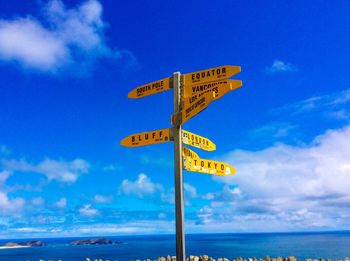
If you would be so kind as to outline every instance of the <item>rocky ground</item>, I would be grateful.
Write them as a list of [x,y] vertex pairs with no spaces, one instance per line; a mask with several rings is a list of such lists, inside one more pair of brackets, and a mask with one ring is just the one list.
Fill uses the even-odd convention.
[[[186,261],[350,261],[350,257],[346,257],[343,259],[336,259],[322,258],[314,259],[316,258],[311,258],[302,260],[298,259],[293,256],[283,258],[281,257],[272,258],[267,256],[268,257],[262,258],[245,258],[239,257],[232,259],[231,259],[224,257],[220,257],[216,259],[208,256],[206,255],[202,255],[204,256],[191,256],[187,258],[186,257]],[[157,257],[159,258],[155,260],[149,259],[140,259],[130,260],[133,261],[176,261],[176,257],[174,256],[171,257],[169,256],[165,257]],[[86,258],[86,260],[84,261],[117,261],[119,260],[109,259],[104,260],[102,259],[94,259]],[[46,260],[42,259],[38,261],[44,261]],[[50,259],[46,261],[55,261]],[[62,260],[57,260],[60,261],[64,261]]]

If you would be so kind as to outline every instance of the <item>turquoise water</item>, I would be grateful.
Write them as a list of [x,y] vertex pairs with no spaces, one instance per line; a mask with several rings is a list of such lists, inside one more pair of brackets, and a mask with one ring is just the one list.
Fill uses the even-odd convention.
[[[280,256],[285,257],[293,255],[298,258],[302,259],[307,258],[333,258],[343,259],[350,256],[350,231],[348,232],[304,233],[234,234],[208,234],[186,235],[186,251],[187,255],[201,255],[206,254],[215,258],[220,257],[227,257],[232,259],[239,256],[246,257],[264,257],[268,255],[275,257]],[[120,241],[121,243],[112,245],[92,246],[70,246],[68,243],[78,238],[39,239],[46,242],[47,246],[43,247],[15,249],[6,249],[0,250],[0,261],[11,261],[28,260],[35,261],[41,258],[45,260],[51,259],[55,260],[72,261],[85,260],[87,256],[91,259],[98,258],[113,260],[127,260],[144,259],[149,258],[154,259],[160,256],[175,255],[175,235],[148,235],[146,236],[129,236],[107,237],[115,241]],[[0,244],[6,243],[11,240],[0,240]]]

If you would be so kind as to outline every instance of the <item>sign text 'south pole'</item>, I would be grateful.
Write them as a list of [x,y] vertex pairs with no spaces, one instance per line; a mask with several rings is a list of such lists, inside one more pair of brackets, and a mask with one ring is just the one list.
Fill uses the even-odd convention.
[[177,72],[173,74],[174,103],[174,125],[173,129],[174,145],[174,157],[175,179],[175,187],[176,227],[176,253],[177,261],[185,261],[185,248],[184,225],[184,195],[183,190],[182,157],[182,148],[181,135],[182,129],[181,124],[181,120],[179,117],[181,110],[181,97],[182,93],[181,74]]

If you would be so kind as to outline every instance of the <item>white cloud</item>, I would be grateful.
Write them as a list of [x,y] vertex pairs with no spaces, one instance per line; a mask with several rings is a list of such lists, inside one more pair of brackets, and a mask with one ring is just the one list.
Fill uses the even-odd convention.
[[75,8],[67,9],[61,0],[50,0],[43,8],[43,13],[44,21],[40,21],[30,16],[16,18],[12,20],[0,20],[0,60],[11,62],[15,61],[26,68],[30,68],[44,72],[55,72],[66,66],[73,65],[77,63],[82,67],[88,65],[96,59],[105,57],[116,59],[120,58],[124,55],[133,57],[129,51],[113,49],[107,46],[104,34],[105,23],[102,19],[103,8],[99,1],[95,0],[87,0]]
[[21,198],[18,198],[10,199],[7,194],[1,191],[0,192],[0,216],[9,215],[15,215],[21,213],[21,212],[23,209],[25,204],[25,200]]
[[326,117],[327,116],[332,119],[341,120],[348,120],[350,119],[350,115],[349,112],[344,109],[339,109],[341,110],[331,111],[327,113],[326,112]]
[[206,194],[202,196],[202,198],[213,201],[214,202],[230,202],[240,197],[242,193],[240,189],[238,187],[230,188],[230,186],[226,185],[225,185],[221,191],[215,192],[211,192]]
[[59,209],[65,209],[67,205],[67,199],[64,197],[60,199],[55,203],[55,207]]
[[140,198],[142,198],[146,196],[151,196],[158,192],[163,190],[162,186],[161,185],[157,183],[153,183],[145,174],[141,173],[140,175],[139,173],[137,180],[133,181],[132,181],[125,179],[123,180],[119,189],[120,192],[126,195],[135,195]]
[[169,190],[165,192],[163,191],[160,196],[160,198],[163,203],[170,204],[175,204],[175,192],[174,188],[173,188],[169,189]]
[[297,127],[294,125],[290,123],[282,122],[272,122],[274,123],[267,124],[259,127],[250,131],[249,132],[250,135],[254,137],[258,137],[260,139],[279,139],[290,136],[290,132],[291,133],[295,131]]
[[107,165],[104,167],[103,168],[104,171],[110,171],[112,172],[119,171],[123,170],[123,167],[119,164],[109,164],[111,165]]
[[1,186],[1,185],[5,184],[5,183],[11,174],[10,172],[5,170],[6,171],[1,171],[0,174],[0,188]]
[[41,162],[35,165],[28,162],[24,160],[3,160],[3,163],[6,169],[13,171],[34,172],[42,174],[48,177],[48,181],[55,180],[64,183],[73,183],[77,180],[80,175],[88,172],[89,168],[89,163],[81,159],[76,159],[72,161],[55,160],[47,158]]
[[19,62],[26,67],[30,67],[45,71],[49,71],[56,68],[69,60],[70,56],[68,46],[65,46],[64,42],[51,33],[40,25],[40,23],[30,18],[20,19],[8,22],[9,21],[0,21],[0,59],[7,61],[15,61]]
[[183,186],[185,194],[190,198],[196,198],[197,196],[197,192],[196,188],[188,183],[185,182]]
[[81,216],[88,217],[95,217],[100,215],[100,212],[96,209],[91,206],[91,204],[87,204],[83,206],[79,209],[79,213]]
[[[279,144],[260,151],[235,151],[226,156],[224,160],[236,167],[237,174],[229,177],[214,177],[215,180],[229,185],[236,185],[240,191],[236,193],[239,197],[234,196],[225,200],[225,208],[216,209],[215,205],[208,206],[214,214],[215,219],[221,219],[228,222],[236,219],[249,221],[251,230],[261,230],[261,223],[264,219],[270,224],[263,229],[284,230],[293,230],[312,228],[334,228],[341,229],[349,225],[350,211],[349,203],[350,199],[350,162],[349,158],[350,152],[350,125],[342,129],[328,131],[323,135],[316,137],[310,145],[301,147]],[[208,217],[204,220],[208,222]]]
[[298,70],[297,67],[289,63],[284,62],[280,60],[276,59],[270,67],[266,68],[266,71],[269,73],[289,72],[294,72]]
[[94,197],[94,202],[99,203],[105,204],[106,203],[110,203],[112,200],[113,199],[109,196],[105,196],[98,194],[97,193]]
[[31,198],[31,203],[34,207],[38,207],[44,205],[45,201],[42,197],[36,197],[32,199]]
[[320,96],[316,96],[300,101],[290,104],[284,106],[273,110],[272,112],[276,114],[287,113],[297,115],[303,113],[315,112],[324,111],[329,114],[334,113],[335,118],[343,119],[347,113],[344,108],[345,105],[349,104],[350,100],[350,89],[344,90],[325,95]]

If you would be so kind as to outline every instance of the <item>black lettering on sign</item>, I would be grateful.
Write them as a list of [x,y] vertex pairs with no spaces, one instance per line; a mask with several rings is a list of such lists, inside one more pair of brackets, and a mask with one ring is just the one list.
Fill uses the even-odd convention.
[[214,163],[215,169],[217,169],[217,163]]
[[162,131],[160,131],[159,134],[160,137],[162,137]]
[[141,135],[138,135],[138,141],[141,141]]
[[205,165],[204,161],[200,161],[202,162],[200,163],[201,167],[204,167],[204,163]]
[[159,81],[152,84],[152,89],[161,89],[162,86],[163,88],[163,81]]
[[[226,67],[223,67],[219,68],[213,69],[192,74],[191,77],[192,82],[197,82],[203,79],[204,80],[206,79],[204,78],[215,77],[216,75],[216,78],[221,78],[226,76]],[[194,89],[193,90],[194,92]]]
[[224,170],[225,168],[224,164],[221,164],[221,170]]
[[156,138],[155,137],[155,132],[153,132],[152,135],[152,139]]
[[136,142],[135,141],[135,136],[132,136],[131,139],[132,139],[132,143]]
[[196,95],[189,98],[189,103],[194,103],[192,102],[196,101],[197,97]]
[[211,162],[208,161],[208,168],[211,168]]
[[145,140],[148,140],[149,136],[149,134],[147,132],[145,135]]
[[195,158],[194,163],[194,165],[197,165],[197,160]]

